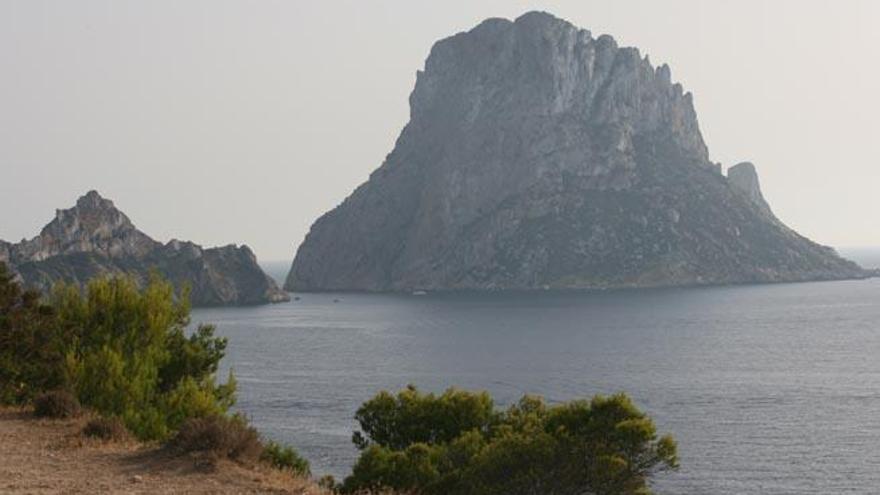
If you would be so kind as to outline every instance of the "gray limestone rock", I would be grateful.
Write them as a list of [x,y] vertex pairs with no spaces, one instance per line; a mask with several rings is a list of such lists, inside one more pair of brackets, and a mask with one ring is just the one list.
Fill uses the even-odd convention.
[[594,39],[591,33],[545,13],[531,12],[513,21],[492,19],[434,45],[410,97],[411,117],[384,163],[340,205],[317,220],[297,252],[285,285],[288,290],[356,290],[377,291],[631,287],[833,279],[866,276],[862,268],[783,226],[756,198],[745,166],[734,167],[731,179],[720,174],[701,136],[692,96],[673,80],[669,66],[655,67],[634,48],[621,47],[607,34]]
[[135,228],[127,216],[95,191],[91,191],[78,200],[73,208],[56,211],[56,217],[33,239],[11,244],[0,241],[0,261],[6,262],[25,285],[46,291],[56,282],[61,281],[82,285],[92,278],[103,275],[128,275],[140,282],[146,281],[151,270],[155,269],[179,288],[186,284],[191,287],[191,300],[194,305],[239,305],[286,301],[288,297],[257,264],[255,256],[247,246],[230,246],[206,249],[192,243],[173,240],[163,245]]
[[775,218],[761,191],[759,179],[754,165],[750,162],[742,162],[729,168],[727,177],[730,184],[742,193],[763,212],[771,217]]

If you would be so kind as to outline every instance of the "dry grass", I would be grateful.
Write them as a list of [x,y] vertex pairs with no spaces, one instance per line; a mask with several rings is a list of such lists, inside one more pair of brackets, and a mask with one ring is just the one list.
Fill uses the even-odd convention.
[[217,459],[228,459],[242,463],[254,464],[259,460],[263,450],[263,446],[257,431],[246,423],[242,418],[221,416],[213,416],[205,418],[193,418],[186,420],[169,444],[170,448],[179,453],[196,453],[205,454]]
[[33,400],[34,408],[34,416],[44,418],[73,418],[79,416],[82,411],[79,401],[70,392],[59,390],[46,392],[39,395]]
[[85,417],[62,419],[35,419],[29,409],[0,407],[0,494],[81,494],[104,493],[165,494],[262,494],[329,495],[328,491],[317,486],[313,481],[261,465],[247,466],[225,459],[216,459],[209,470],[202,468],[203,456],[196,454],[173,454],[155,444],[143,444],[132,441],[122,442],[95,441],[82,435],[82,430],[91,418]]
[[122,421],[116,417],[97,417],[88,421],[83,428],[82,433],[85,437],[106,441],[123,442],[131,439],[131,436]]

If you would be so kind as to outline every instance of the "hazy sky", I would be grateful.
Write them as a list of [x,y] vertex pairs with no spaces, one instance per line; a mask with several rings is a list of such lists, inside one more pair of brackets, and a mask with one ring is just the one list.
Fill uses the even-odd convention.
[[163,242],[175,237],[210,246],[246,242],[262,260],[289,259],[317,216],[338,204],[381,163],[408,118],[408,95],[433,41],[470,28],[489,16],[513,18],[531,9],[545,10],[598,34],[610,33],[623,45],[638,46],[656,64],[669,62],[674,78],[694,93],[699,120],[713,160],[726,166],[748,159],[757,165],[765,194],[778,216],[798,231],[822,243],[838,246],[880,245],[880,1],[584,1],[364,1],[78,1],[0,0],[0,238],[11,241],[33,236],[53,217],[55,208],[70,207],[79,195],[93,188],[115,201],[143,231]]

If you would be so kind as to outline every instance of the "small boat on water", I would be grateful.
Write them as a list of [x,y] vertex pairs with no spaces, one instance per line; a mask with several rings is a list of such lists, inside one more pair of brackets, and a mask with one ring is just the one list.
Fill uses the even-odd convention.
[[415,290],[417,291],[413,291],[412,294],[414,296],[423,296],[427,295],[427,292],[423,290]]

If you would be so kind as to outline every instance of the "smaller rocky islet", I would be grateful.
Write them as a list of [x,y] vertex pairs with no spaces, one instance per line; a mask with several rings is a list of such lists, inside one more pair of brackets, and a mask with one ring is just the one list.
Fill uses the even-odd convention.
[[56,216],[36,237],[13,244],[0,240],[0,260],[8,265],[25,286],[48,292],[56,282],[62,281],[82,286],[95,277],[106,275],[130,275],[143,284],[154,270],[180,288],[188,284],[192,303],[197,306],[248,305],[288,301],[289,297],[259,266],[254,254],[248,246],[230,245],[212,248],[204,248],[192,242],[173,240],[163,244],[137,229],[127,216],[96,191],[91,191],[79,198],[72,208],[56,211]]

